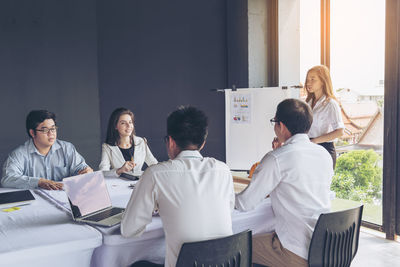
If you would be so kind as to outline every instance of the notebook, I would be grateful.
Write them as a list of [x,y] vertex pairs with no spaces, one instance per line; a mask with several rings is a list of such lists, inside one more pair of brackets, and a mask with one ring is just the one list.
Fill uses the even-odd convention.
[[0,208],[7,208],[9,207],[23,205],[28,204],[34,200],[35,200],[34,196],[32,194],[29,190],[22,190],[18,191],[14,191],[10,192],[0,193]]
[[67,195],[71,209],[72,215],[75,221],[104,226],[111,226],[120,223],[124,209],[120,208],[112,207],[111,202],[102,171],[89,173],[70,177],[63,179],[64,189]]

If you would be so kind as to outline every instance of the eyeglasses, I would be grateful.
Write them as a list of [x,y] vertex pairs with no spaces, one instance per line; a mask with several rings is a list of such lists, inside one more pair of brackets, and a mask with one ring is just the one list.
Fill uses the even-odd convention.
[[164,142],[167,143],[168,139],[169,141],[169,136],[167,135],[163,137]]
[[45,134],[48,134],[49,132],[53,133],[53,134],[57,132],[58,128],[59,127],[55,126],[51,128],[35,129],[35,131],[43,132],[41,133]]
[[279,120],[275,119],[277,118],[274,118],[270,119],[270,122],[273,127],[275,123],[279,123]]

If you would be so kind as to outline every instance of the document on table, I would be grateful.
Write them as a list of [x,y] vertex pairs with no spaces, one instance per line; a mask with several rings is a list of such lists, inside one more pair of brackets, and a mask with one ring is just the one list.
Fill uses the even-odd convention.
[[38,189],[37,192],[50,201],[58,207],[68,212],[71,212],[70,206],[68,200],[68,198],[64,190],[50,190]]

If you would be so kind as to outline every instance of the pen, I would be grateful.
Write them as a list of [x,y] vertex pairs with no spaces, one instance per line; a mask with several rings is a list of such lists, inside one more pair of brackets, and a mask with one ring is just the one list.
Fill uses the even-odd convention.
[[32,203],[24,203],[26,204],[22,204],[14,206],[12,208],[16,207],[27,206],[25,205],[29,205]]

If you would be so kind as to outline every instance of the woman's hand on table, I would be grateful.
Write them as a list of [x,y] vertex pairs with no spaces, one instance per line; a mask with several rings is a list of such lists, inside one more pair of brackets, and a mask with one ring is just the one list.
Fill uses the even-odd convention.
[[124,173],[132,171],[133,169],[136,165],[133,161],[126,161],[123,166],[116,171],[118,175],[121,175],[121,173]]

